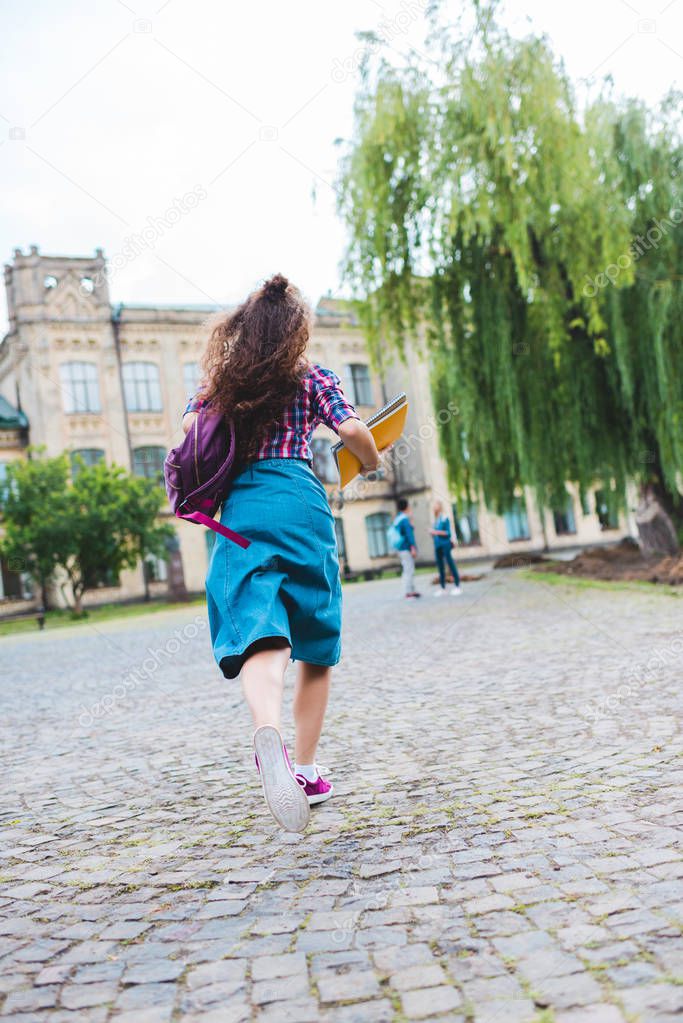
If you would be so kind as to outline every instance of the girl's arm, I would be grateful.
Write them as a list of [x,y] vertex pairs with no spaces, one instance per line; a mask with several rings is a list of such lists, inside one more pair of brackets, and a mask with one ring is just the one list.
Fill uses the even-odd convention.
[[362,468],[361,472],[365,474],[377,470],[380,463],[379,453],[372,434],[368,427],[360,419],[348,418],[338,426],[338,435],[346,448],[360,460]]
[[[439,519],[435,520],[434,525],[429,531],[432,536],[441,536],[450,537],[450,522],[445,516],[441,516]],[[440,523],[445,522],[447,528],[445,529],[435,528]]]

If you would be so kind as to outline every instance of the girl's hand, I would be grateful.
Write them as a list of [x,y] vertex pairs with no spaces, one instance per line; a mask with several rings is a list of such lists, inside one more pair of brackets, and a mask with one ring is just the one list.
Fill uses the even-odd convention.
[[361,465],[361,474],[375,472],[379,466],[379,454],[373,436],[366,424],[357,419],[350,418],[341,423],[338,429],[338,434],[343,444],[359,461]]

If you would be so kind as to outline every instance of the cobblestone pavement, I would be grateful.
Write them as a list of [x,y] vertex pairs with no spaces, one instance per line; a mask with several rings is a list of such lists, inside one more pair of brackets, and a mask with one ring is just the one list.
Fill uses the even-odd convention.
[[251,728],[236,684],[221,681],[212,662],[203,609],[197,606],[134,619],[1,640],[5,740],[0,948],[4,1019],[19,1021],[116,1023],[318,1021],[337,1023],[441,1019],[485,1023],[671,1023],[683,1013],[683,942],[681,933],[683,777],[678,709],[683,643],[680,600],[663,594],[558,587],[498,571],[466,587],[463,597],[401,601],[396,581],[353,585],[346,591],[345,656],[338,670],[320,760],[329,766],[338,794],[315,810],[306,836],[280,834],[264,811],[250,751]]

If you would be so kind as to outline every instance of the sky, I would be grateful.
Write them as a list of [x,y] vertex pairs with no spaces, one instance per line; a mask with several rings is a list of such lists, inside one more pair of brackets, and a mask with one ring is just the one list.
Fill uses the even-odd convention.
[[[386,38],[397,61],[424,44],[426,0],[318,0],[229,2],[193,0],[0,0],[0,257],[8,263],[14,250],[34,244],[45,254],[89,255],[100,247],[111,260],[110,289],[113,302],[226,304],[238,301],[264,277],[279,270],[294,280],[313,303],[324,293],[342,294],[339,269],[346,234],[336,212],[335,176],[339,150],[334,140],[350,138],[361,44],[354,34],[373,28]],[[513,32],[546,32],[574,81],[593,82],[609,74],[619,94],[639,96],[653,104],[683,79],[683,0],[575,0],[570,4],[540,0],[506,0],[504,19]],[[0,300],[0,337],[7,323],[4,292]],[[443,9],[456,11],[462,4],[446,0]]]

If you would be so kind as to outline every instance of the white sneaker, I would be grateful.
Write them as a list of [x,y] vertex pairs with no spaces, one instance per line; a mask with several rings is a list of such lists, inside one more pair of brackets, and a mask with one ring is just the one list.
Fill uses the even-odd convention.
[[439,586],[435,592],[434,595],[436,597],[440,597],[444,595],[445,591],[444,589]]
[[451,590],[451,595],[461,595],[462,593],[462,589],[458,586],[454,586]]
[[279,731],[274,726],[262,726],[255,731],[253,740],[257,767],[259,771],[265,800],[272,815],[281,827],[286,831],[303,833],[309,821],[309,803],[302,787],[295,777]]

